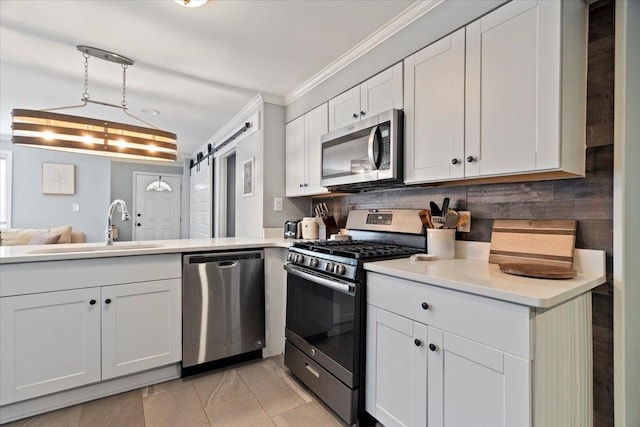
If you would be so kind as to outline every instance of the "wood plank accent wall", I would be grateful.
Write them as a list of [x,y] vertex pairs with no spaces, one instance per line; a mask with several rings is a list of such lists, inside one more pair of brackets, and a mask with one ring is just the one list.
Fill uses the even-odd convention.
[[409,187],[316,200],[328,203],[331,212],[338,218],[339,226],[344,227],[348,211],[355,208],[362,209],[377,207],[420,209],[428,208],[429,201],[434,199],[440,206],[445,195],[451,198],[451,208],[472,211],[471,233],[458,233],[457,240],[490,242],[493,219],[577,219],[576,248],[606,250],[607,283],[594,290],[593,296],[594,427],[613,426],[613,298],[612,294],[613,226],[613,155],[614,1],[601,0],[590,6],[587,97],[587,133],[586,178],[580,179],[431,188],[427,187]]

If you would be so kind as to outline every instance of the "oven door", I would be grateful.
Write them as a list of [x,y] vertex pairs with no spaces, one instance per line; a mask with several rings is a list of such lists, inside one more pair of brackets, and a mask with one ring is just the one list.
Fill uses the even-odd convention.
[[284,268],[287,272],[286,339],[349,387],[354,388],[358,385],[358,375],[353,374],[358,369],[359,345],[358,323],[359,313],[357,301],[359,297],[359,290],[356,284],[314,272],[288,263]]

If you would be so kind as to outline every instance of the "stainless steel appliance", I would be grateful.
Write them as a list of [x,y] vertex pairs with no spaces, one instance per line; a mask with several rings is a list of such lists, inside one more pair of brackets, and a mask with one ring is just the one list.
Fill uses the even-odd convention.
[[264,251],[253,251],[204,253],[185,255],[183,259],[183,369],[237,355],[263,349],[265,342]]
[[349,213],[347,224],[352,236],[360,240],[298,241],[290,248],[285,266],[287,273],[287,291],[285,365],[345,421],[352,424],[366,416],[364,409],[364,365],[366,298],[366,285],[363,264],[369,261],[406,257],[424,251],[425,239],[421,221],[417,210],[354,210]]
[[285,221],[284,226],[284,238],[292,238],[297,239],[301,238],[302,233],[301,224],[301,220],[295,219]]
[[376,185],[401,183],[403,179],[403,111],[393,109],[321,136],[322,150],[321,156],[322,166],[321,185],[333,189],[348,189]]

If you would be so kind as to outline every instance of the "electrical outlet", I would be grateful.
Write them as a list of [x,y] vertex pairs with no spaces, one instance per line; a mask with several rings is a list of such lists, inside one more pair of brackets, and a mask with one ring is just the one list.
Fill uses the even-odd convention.
[[471,215],[470,211],[457,211],[460,216],[464,215],[468,215],[468,220],[464,223],[457,227],[457,231],[462,232],[470,232],[471,224]]
[[275,212],[279,212],[283,211],[283,198],[279,197],[274,197],[274,210]]

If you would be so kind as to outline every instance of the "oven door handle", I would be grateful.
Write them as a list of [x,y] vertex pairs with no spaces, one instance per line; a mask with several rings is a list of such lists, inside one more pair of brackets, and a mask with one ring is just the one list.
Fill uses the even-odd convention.
[[289,265],[290,264],[285,264],[283,268],[290,274],[310,281],[319,285],[333,289],[342,292],[349,294],[354,294],[353,286],[348,284],[336,282],[336,281],[311,274],[307,273]]

